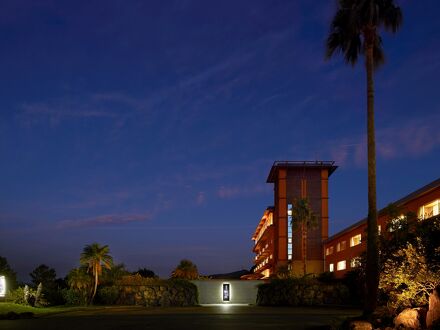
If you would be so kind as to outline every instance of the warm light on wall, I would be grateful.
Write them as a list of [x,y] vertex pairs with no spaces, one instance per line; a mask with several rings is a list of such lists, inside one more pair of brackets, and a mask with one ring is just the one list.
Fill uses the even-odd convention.
[[6,294],[6,283],[5,276],[0,276],[0,297],[4,297]]

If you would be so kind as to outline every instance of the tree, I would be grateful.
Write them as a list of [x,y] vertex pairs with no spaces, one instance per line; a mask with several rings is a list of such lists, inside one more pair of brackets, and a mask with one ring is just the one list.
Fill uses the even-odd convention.
[[197,266],[189,260],[185,259],[183,259],[172,273],[171,277],[174,278],[184,279],[191,280],[197,279],[199,276]]
[[7,282],[7,286],[6,289],[8,290],[12,290],[16,288],[17,286],[17,281],[16,272],[12,269],[8,263],[7,258],[0,256],[0,274],[5,276]]
[[360,55],[364,55],[367,80],[367,125],[368,181],[368,209],[367,232],[367,262],[366,285],[366,296],[364,310],[364,316],[371,316],[377,306],[377,300],[379,277],[379,269],[377,237],[376,172],[375,132],[374,125],[374,72],[384,61],[384,54],[382,44],[382,39],[379,33],[381,28],[394,33],[398,30],[402,22],[402,13],[400,8],[394,4],[394,0],[339,0],[337,11],[332,21],[326,47],[326,56],[329,58],[341,52],[346,62],[354,66],[357,62]]
[[113,260],[109,253],[109,249],[108,245],[101,246],[97,243],[93,243],[93,244],[85,246],[81,255],[80,259],[80,263],[85,266],[87,266],[88,271],[91,272],[94,277],[94,288],[91,300],[92,302],[96,294],[97,288],[99,281],[99,277],[102,273],[103,267],[109,269],[111,268]]
[[44,288],[47,288],[52,287],[55,285],[56,277],[56,273],[55,269],[51,268],[44,264],[42,264],[37,267],[29,274],[35,287],[37,287],[41,282]]
[[104,270],[101,278],[102,278],[101,282],[105,285],[113,285],[124,276],[130,274],[130,272],[126,270],[125,265],[122,263],[114,265],[109,269]]
[[71,270],[67,276],[67,281],[70,288],[74,290],[88,292],[92,286],[93,282],[93,280],[91,276],[87,273],[86,269],[82,268],[75,268]]
[[133,273],[136,274],[138,274],[143,277],[146,278],[155,278],[157,277],[155,273],[151,270],[146,268],[139,268],[137,272]]
[[292,216],[291,225],[296,229],[300,228],[301,232],[301,249],[302,253],[303,265],[303,272],[305,276],[307,273],[307,234],[309,230],[316,228],[318,224],[318,220],[316,216],[312,211],[309,205],[308,199],[302,198],[294,201],[292,207]]

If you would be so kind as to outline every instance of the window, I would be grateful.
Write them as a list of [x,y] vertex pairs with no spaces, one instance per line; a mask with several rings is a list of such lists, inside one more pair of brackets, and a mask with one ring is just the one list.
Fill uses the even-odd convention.
[[326,248],[326,255],[330,255],[333,254],[333,248],[334,250],[333,246]]
[[346,241],[341,241],[343,242],[339,242],[337,245],[336,250],[338,252],[342,251],[346,249]]
[[381,235],[381,225],[378,225],[378,235]]
[[329,265],[329,272],[334,272],[334,264],[332,263],[330,264]]
[[351,236],[350,243],[350,247],[351,247],[361,244],[361,234],[357,234],[359,235],[356,235],[352,237]]
[[440,199],[436,200],[427,204],[426,204],[419,208],[419,218],[422,219],[426,219],[435,216],[439,215],[440,211]]
[[346,268],[346,261],[344,260],[340,261],[337,264],[337,268],[338,272],[340,270],[345,270]]
[[288,217],[287,218],[287,226],[288,230],[287,235],[288,241],[287,248],[287,252],[288,260],[292,260],[293,250],[293,243],[292,224],[292,204],[288,204],[288,208],[287,213]]
[[358,257],[354,257],[356,258],[352,258],[350,262],[350,264],[351,268],[355,268],[360,266],[360,258]]

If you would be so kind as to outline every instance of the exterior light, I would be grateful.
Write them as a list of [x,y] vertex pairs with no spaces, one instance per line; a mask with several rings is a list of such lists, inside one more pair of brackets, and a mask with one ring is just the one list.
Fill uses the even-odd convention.
[[222,301],[225,302],[229,302],[231,298],[231,294],[230,285],[229,283],[223,283],[222,286]]
[[4,297],[6,294],[6,281],[5,276],[0,276],[0,297]]

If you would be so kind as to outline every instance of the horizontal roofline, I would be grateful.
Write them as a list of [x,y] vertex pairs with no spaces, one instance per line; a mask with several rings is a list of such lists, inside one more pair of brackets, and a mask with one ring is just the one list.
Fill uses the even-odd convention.
[[[400,207],[404,205],[411,200],[415,198],[420,197],[439,187],[440,187],[440,178],[433,181],[419,189],[392,203],[398,207]],[[325,241],[328,242],[339,237],[344,234],[358,227],[359,227],[367,222],[367,218],[362,218],[364,219],[360,220],[339,232],[333,235]],[[378,215],[383,215],[386,211],[388,206],[386,206],[378,211]]]
[[335,165],[335,161],[321,161],[315,160],[317,161],[274,161],[270,171],[267,179],[267,183],[271,183],[275,182],[276,176],[276,169],[279,168],[325,168],[329,169],[329,176],[339,167]]

